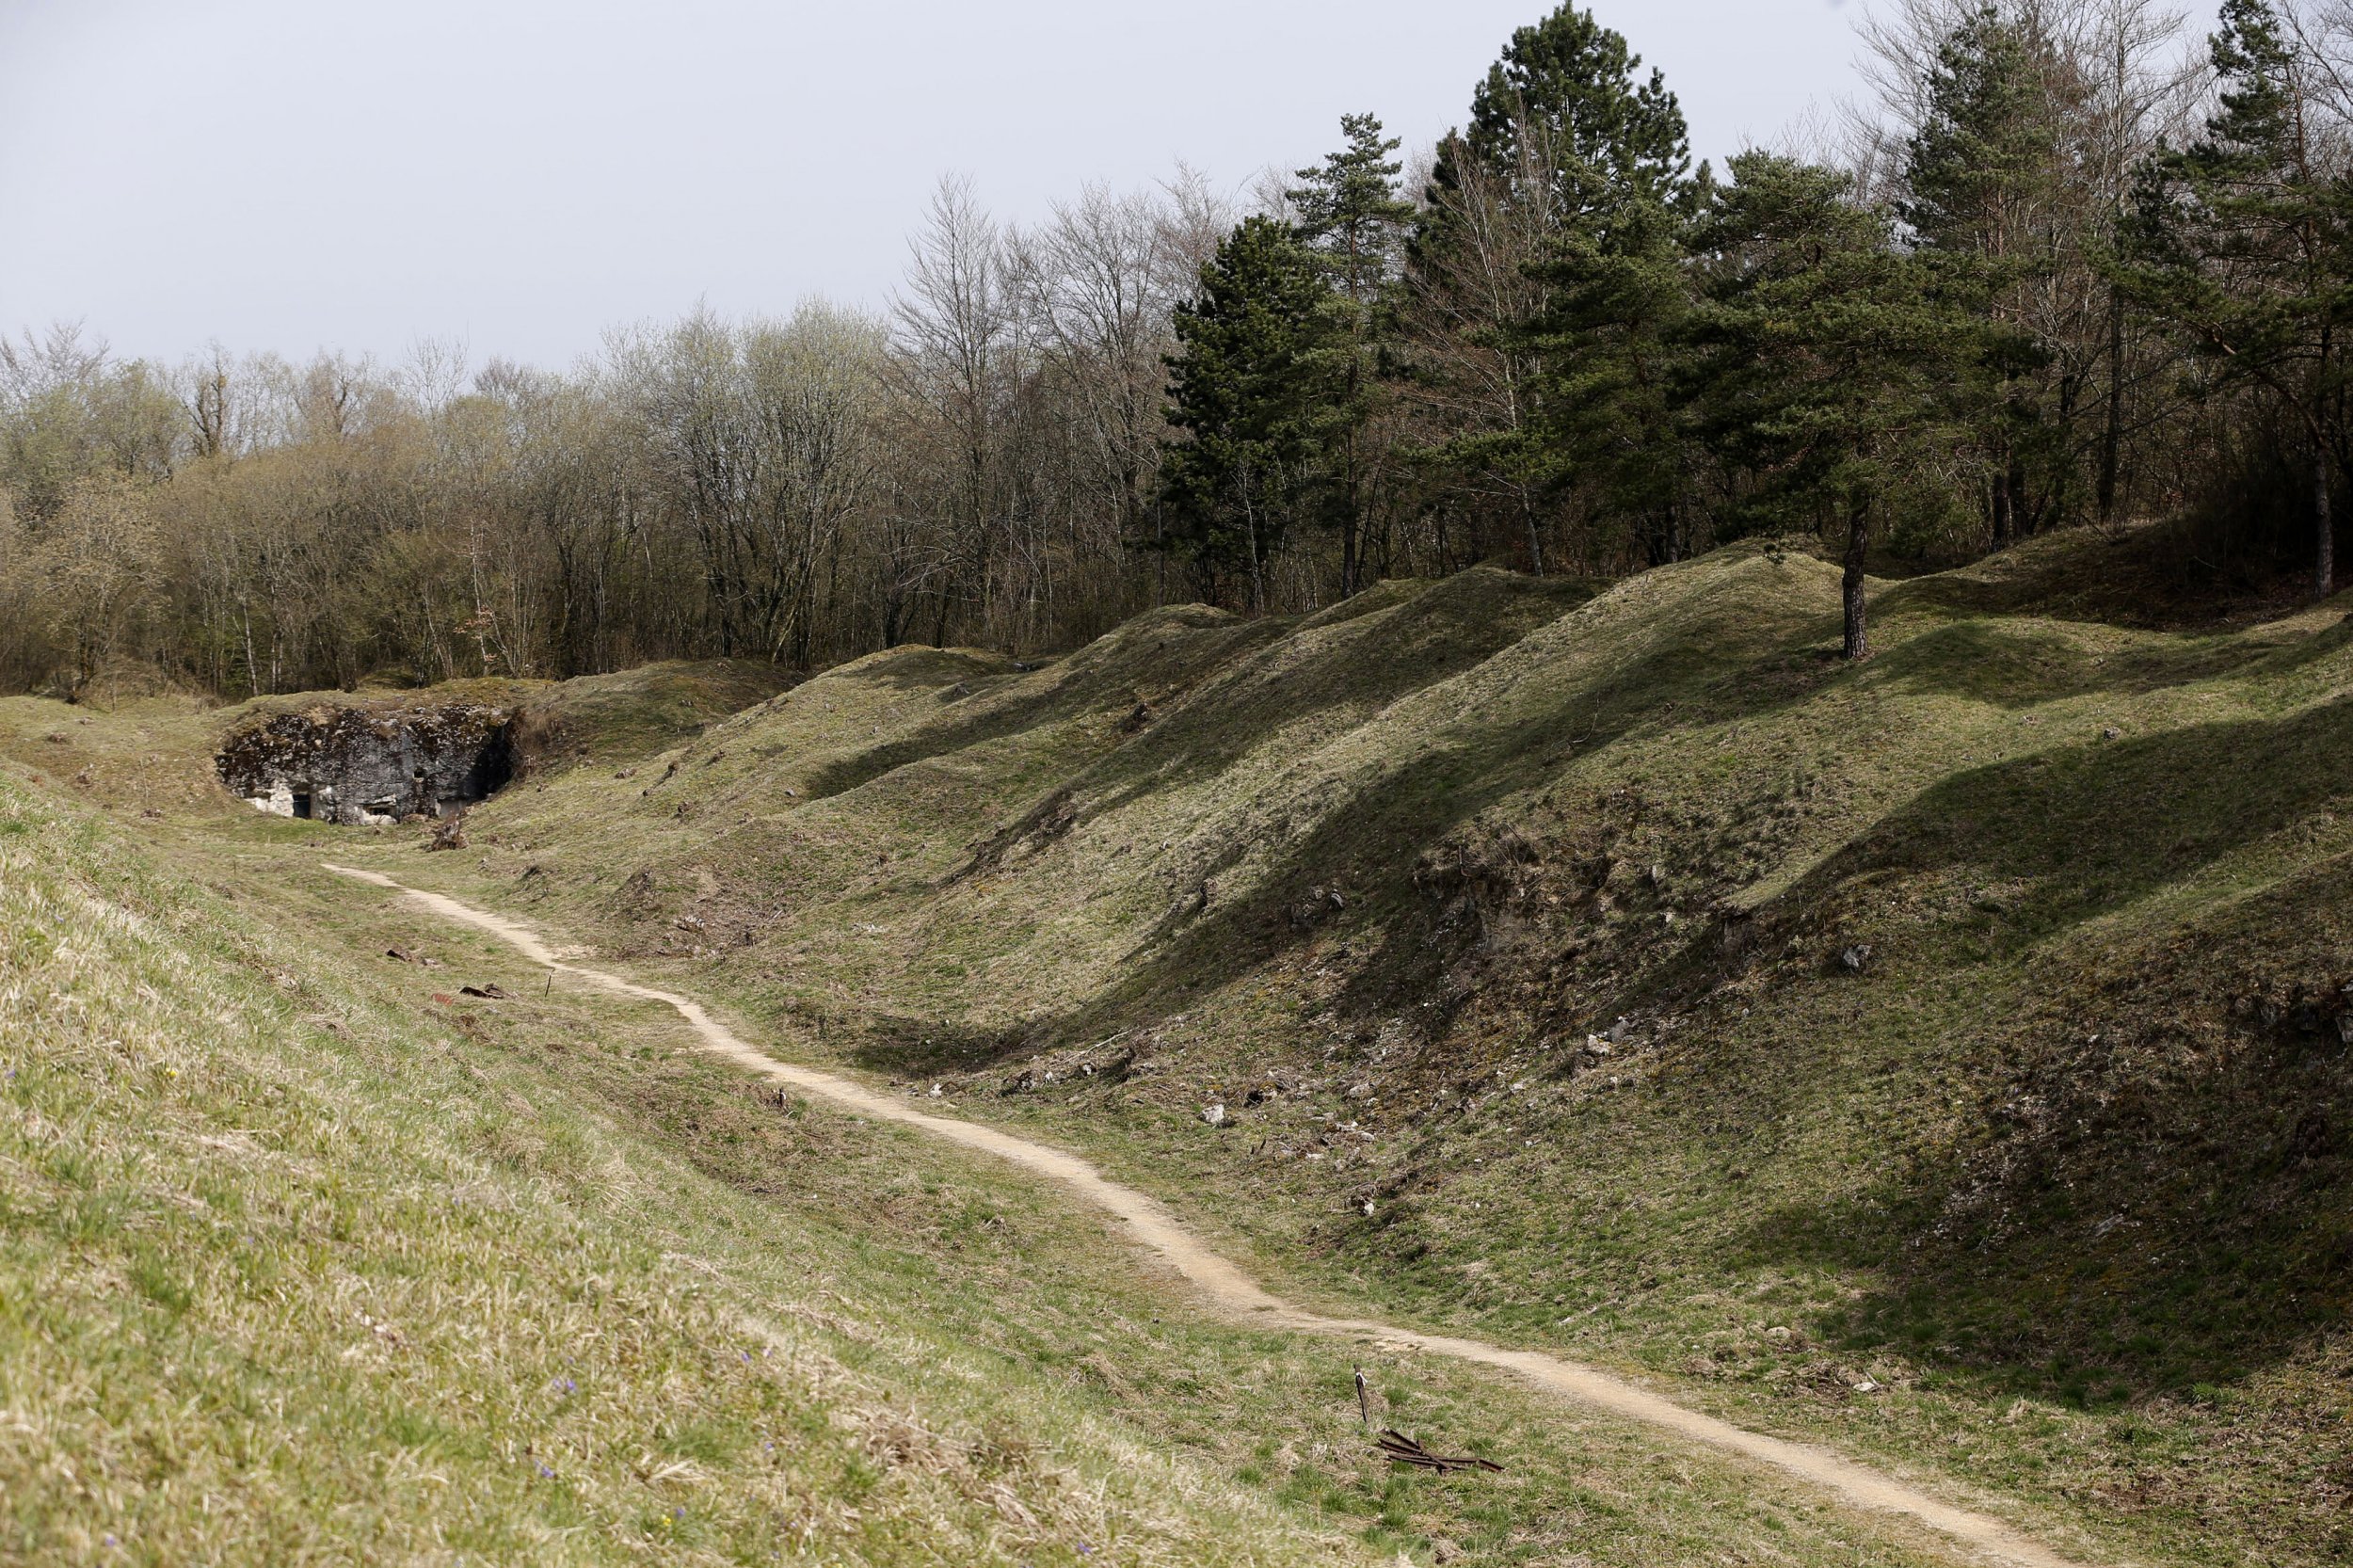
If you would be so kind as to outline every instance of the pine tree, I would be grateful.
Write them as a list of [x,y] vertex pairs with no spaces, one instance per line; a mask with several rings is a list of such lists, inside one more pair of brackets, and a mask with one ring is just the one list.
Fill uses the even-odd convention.
[[1559,219],[1566,224],[1638,192],[1666,202],[1673,199],[1689,169],[1687,128],[1677,102],[1656,69],[1638,83],[1641,58],[1630,52],[1625,38],[1573,4],[1565,4],[1538,24],[1517,29],[1501,56],[1475,92],[1461,149],[1497,171],[1535,170]]
[[[1625,39],[1574,5],[1563,5],[1542,22],[1517,30],[1473,96],[1469,124],[1441,140],[1406,257],[1407,316],[1449,325],[1481,351],[1470,362],[1494,387],[1447,385],[1452,356],[1425,353],[1408,362],[1431,404],[1492,409],[1482,425],[1446,431],[1432,444],[1432,458],[1471,495],[1510,499],[1533,570],[1546,569],[1537,504],[1575,483],[1591,450],[1570,426],[1633,418],[1635,406],[1615,400],[1596,422],[1561,402],[1601,390],[1572,359],[1607,325],[1591,313],[1597,300],[1629,284],[1623,269],[1644,245],[1690,200],[1688,134],[1678,104],[1655,69],[1644,78]],[[1538,286],[1516,289],[1497,261]],[[1645,368],[1621,357],[1618,374]]]
[[1547,305],[1525,330],[1543,366],[1541,434],[1561,476],[1574,476],[1603,515],[1633,525],[1641,556],[1654,565],[1681,558],[1690,544],[1691,456],[1676,417],[1676,384],[1687,351],[1675,336],[1691,305],[1691,274],[1684,244],[1689,216],[1635,190],[1599,225],[1562,235],[1550,260],[1532,270],[1547,286]]
[[1849,661],[1868,657],[1864,564],[1881,514],[1914,473],[1947,463],[1967,434],[1952,422],[1957,385],[1977,348],[1976,318],[1944,258],[1897,248],[1886,214],[1855,203],[1850,175],[1753,151],[1731,160],[1732,183],[1715,193],[1692,237],[1707,275],[1701,300],[1680,336],[1693,352],[1684,390],[1696,428],[1716,453],[1748,478],[1742,509],[1752,521],[1784,525],[1838,520],[1844,534],[1843,650]]
[[1343,149],[1327,155],[1322,165],[1296,171],[1301,184],[1289,191],[1298,240],[1320,261],[1331,286],[1343,303],[1347,357],[1328,424],[1333,443],[1325,472],[1326,510],[1342,541],[1341,593],[1350,596],[1361,585],[1361,551],[1374,500],[1370,493],[1378,465],[1369,434],[1379,389],[1375,362],[1389,323],[1388,300],[1412,205],[1401,199],[1397,183],[1402,165],[1392,157],[1401,141],[1384,137],[1381,120],[1370,113],[1342,116]]
[[2032,13],[2011,16],[1990,5],[1965,16],[1943,40],[1925,84],[1927,113],[1906,147],[1905,200],[1897,207],[1913,243],[1943,252],[1951,285],[1975,288],[1982,301],[1981,358],[1968,395],[1989,468],[1988,508],[1992,543],[1998,549],[2022,531],[2020,515],[2061,490],[2072,459],[2042,375],[2052,357],[2032,328],[2030,301],[2042,297],[2063,260],[2063,227],[2070,219],[2066,114],[2056,62]]
[[2343,432],[2346,374],[2340,338],[2353,320],[2353,188],[2337,169],[2303,79],[2317,64],[2302,59],[2268,0],[2227,0],[2210,51],[2222,90],[2201,140],[2186,149],[2161,151],[2142,170],[2117,274],[2120,285],[2214,369],[2218,384],[2254,385],[2276,398],[2308,443],[2314,593],[2326,598],[2334,586],[2329,463]]
[[1162,500],[1171,520],[1171,542],[1188,552],[1213,584],[1223,571],[1246,573],[1252,609],[1264,607],[1264,565],[1282,542],[1319,473],[1345,381],[1346,325],[1320,262],[1281,221],[1256,215],[1238,226],[1201,270],[1199,295],[1175,311],[1168,421],[1189,438],[1169,449],[1162,467]]

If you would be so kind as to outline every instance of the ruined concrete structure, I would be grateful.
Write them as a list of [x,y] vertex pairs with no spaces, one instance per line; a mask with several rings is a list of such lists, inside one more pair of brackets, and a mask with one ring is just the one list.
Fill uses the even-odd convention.
[[504,709],[463,703],[391,708],[328,705],[251,720],[227,735],[216,763],[223,784],[259,809],[273,814],[354,824],[390,823],[412,817],[440,818],[491,794],[514,774],[510,712]]

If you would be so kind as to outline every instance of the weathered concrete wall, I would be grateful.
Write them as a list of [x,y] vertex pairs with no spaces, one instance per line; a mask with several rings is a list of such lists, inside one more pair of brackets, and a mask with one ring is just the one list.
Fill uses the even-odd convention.
[[216,765],[225,785],[260,810],[352,824],[392,822],[415,816],[440,817],[486,797],[506,783],[513,771],[508,710],[474,704],[377,708],[324,704],[302,712],[267,716],[239,727],[225,737]]

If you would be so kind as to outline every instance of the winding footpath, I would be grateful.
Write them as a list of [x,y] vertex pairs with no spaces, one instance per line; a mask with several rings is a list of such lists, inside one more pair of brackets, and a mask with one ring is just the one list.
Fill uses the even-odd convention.
[[979,1124],[926,1113],[844,1077],[780,1062],[742,1039],[687,998],[569,962],[535,933],[511,920],[437,893],[411,888],[379,873],[323,862],[328,871],[400,893],[440,918],[486,931],[551,970],[603,991],[668,1006],[684,1017],[709,1050],[761,1077],[872,1118],[911,1126],[946,1142],[979,1150],[1059,1182],[1125,1224],[1137,1243],[1156,1253],[1220,1313],[1247,1324],[1351,1338],[1369,1338],[1504,1369],[1553,1394],[1670,1432],[1684,1440],[1772,1465],[1862,1510],[1911,1517],[1934,1528],[1980,1558],[2023,1568],[2084,1568],[1993,1516],[1948,1503],[1821,1448],[1753,1432],[1689,1408],[1618,1377],[1559,1356],[1302,1309],[1269,1293],[1233,1263],[1204,1246],[1160,1200],[1109,1179],[1088,1162],[1064,1151]]

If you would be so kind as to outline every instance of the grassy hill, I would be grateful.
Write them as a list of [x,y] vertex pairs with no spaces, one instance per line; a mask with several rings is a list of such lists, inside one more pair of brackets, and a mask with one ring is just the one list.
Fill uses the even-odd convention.
[[[571,727],[529,778],[474,814],[467,853],[425,856],[416,834],[250,821],[210,784],[210,739],[232,716],[158,701],[111,715],[0,703],[0,748],[32,776],[136,824],[150,847],[342,967],[385,934],[301,871],[323,850],[539,920],[678,985],[720,999],[792,1048],[1087,1149],[1300,1296],[1386,1309],[1626,1368],[1731,1417],[1869,1456],[2083,1545],[2171,1562],[2323,1563],[2353,1552],[2353,1218],[2346,1209],[2353,644],[2341,607],[2183,625],[2146,586],[2139,541],[2070,536],[1874,590],[1877,659],[1852,669],[1835,660],[1836,573],[1805,554],[1745,546],[1598,590],[1481,569],[1435,584],[1392,583],[1309,619],[1245,621],[1195,606],[1155,612],[1043,668],[972,650],[892,649],[784,691],[706,684],[690,669],[546,689]],[[1277,1499],[1356,1497],[1381,1530],[1458,1534],[1503,1560],[1532,1548],[1426,1496],[1400,1512],[1373,1474],[1307,1486],[1244,1451],[1235,1463]],[[631,1124],[651,1096],[627,1055],[549,1083]],[[1594,1560],[1684,1560],[1712,1528],[1643,1491],[1677,1544],[1610,1534]],[[659,1146],[738,1195],[770,1177],[725,1164],[696,1123]],[[1132,1397],[1119,1414],[1214,1468],[1224,1443]],[[824,1227],[852,1237],[871,1225],[861,1167],[824,1183]],[[1107,1362],[1131,1391],[1161,1351],[1130,1348]],[[1537,1541],[1593,1549],[1558,1509]]]
[[837,1060],[1088,1148],[1300,1292],[1363,1301],[1641,1369],[1738,1419],[1836,1443],[2162,1560],[2320,1564],[2353,1552],[2348,1413],[2347,998],[2353,645],[2341,608],[2185,627],[2134,592],[2137,543],[2081,536],[1875,589],[1875,660],[1836,661],[1836,571],[1808,555],[1747,545],[1596,591],[1488,570],[1382,588],[1307,620],[1246,622],[1196,607],[1160,611],[1035,670],[984,653],[900,648],[811,680],[635,766],[573,768],[482,808],[468,856],[422,856],[401,834],[375,840],[383,864],[576,935]]
[[888,1247],[791,1216],[746,1225],[723,1187],[552,1082],[531,1060],[593,1042],[595,1021],[552,1000],[530,1023],[535,1051],[464,1011],[404,1004],[78,822],[0,783],[0,1560],[29,1562],[364,1560],[1007,1562],[1322,1562],[1351,1557],[1344,1543],[1089,1412],[1041,1368],[921,1307],[936,1280]]
[[[503,834],[480,822],[481,854],[421,856],[414,836],[257,816],[211,782],[208,745],[238,715],[161,698],[104,712],[0,700],[0,1561],[176,1562],[289,1560],[1092,1564],[1479,1563],[1921,1565],[1949,1559],[1916,1527],[1853,1515],[1782,1478],[1378,1342],[1353,1346],[1211,1321],[1086,1213],[981,1159],[764,1091],[696,1051],[668,1012],[545,983],[506,950],[323,871],[323,856],[492,876]],[[1506,1462],[1503,1476],[1430,1477],[1383,1464],[1358,1426],[1353,1364],[1363,1364],[1383,1419]],[[631,766],[653,716],[625,705],[571,772],[517,785],[508,803],[544,808]]]

